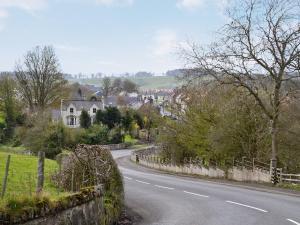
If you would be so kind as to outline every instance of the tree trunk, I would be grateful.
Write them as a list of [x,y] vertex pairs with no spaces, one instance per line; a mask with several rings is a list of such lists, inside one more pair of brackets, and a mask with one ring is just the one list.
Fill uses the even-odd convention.
[[279,119],[275,118],[271,122],[271,132],[272,146],[271,161],[271,165],[273,168],[277,168],[277,160],[278,144],[278,135],[277,120]]

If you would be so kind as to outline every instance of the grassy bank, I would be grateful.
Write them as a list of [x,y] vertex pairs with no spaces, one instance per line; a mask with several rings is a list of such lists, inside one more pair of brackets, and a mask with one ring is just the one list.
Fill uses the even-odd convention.
[[[22,198],[24,196],[34,196],[37,180],[37,169],[38,161],[37,157],[25,155],[15,154],[10,153],[11,157],[8,176],[7,185],[4,199],[0,200],[2,203],[10,199],[18,198]],[[52,174],[58,169],[58,164],[53,160],[45,159],[45,177],[44,190],[45,194],[51,198],[55,198],[61,194],[57,188],[52,184],[50,179]],[[1,182],[0,186],[2,191],[2,181],[5,171],[5,167],[8,154],[7,152],[0,152],[0,174]]]
[[21,146],[15,147],[10,145],[6,145],[0,144],[0,152],[8,153],[11,154],[11,153],[20,154],[25,150],[27,149],[23,146]]

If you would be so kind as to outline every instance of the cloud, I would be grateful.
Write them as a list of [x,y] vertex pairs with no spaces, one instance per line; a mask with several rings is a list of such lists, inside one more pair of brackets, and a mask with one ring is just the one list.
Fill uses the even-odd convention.
[[114,5],[119,6],[132,5],[134,1],[135,0],[96,0],[96,3],[107,6],[116,6]]
[[32,13],[38,10],[40,10],[46,7],[47,3],[47,0],[0,0],[0,31],[4,29],[5,25],[5,20],[9,15],[9,10],[12,8],[16,8],[27,11],[27,12]]
[[112,61],[100,60],[96,62],[98,63],[97,64],[104,66],[112,66],[116,65],[116,63]]
[[17,8],[29,11],[34,11],[39,10],[43,8],[47,5],[47,1],[45,0],[0,0],[0,9],[4,10],[10,8],[14,7]]
[[222,11],[226,10],[224,9],[230,4],[228,3],[232,0],[178,0],[176,4],[176,5],[179,9],[194,10],[195,10],[199,8],[203,7],[209,4],[212,4]]
[[175,51],[178,46],[178,42],[179,43],[177,35],[175,31],[169,30],[160,30],[158,31],[157,31],[153,39],[154,43],[153,52],[154,55],[159,56],[165,56]]
[[56,49],[67,52],[81,52],[87,49],[85,47],[75,46],[68,44],[55,44],[54,47]]
[[200,7],[204,5],[205,1],[206,0],[178,0],[176,6],[181,9],[184,9],[193,10]]

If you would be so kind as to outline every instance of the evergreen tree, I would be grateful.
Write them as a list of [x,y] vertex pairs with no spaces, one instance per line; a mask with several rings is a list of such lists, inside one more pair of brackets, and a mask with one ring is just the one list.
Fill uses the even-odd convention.
[[121,121],[121,113],[117,107],[107,107],[104,113],[102,124],[107,125],[109,129],[111,129],[118,125],[120,125]]
[[90,127],[91,125],[91,118],[87,111],[85,110],[84,109],[81,113],[80,118],[80,125],[81,127],[86,129]]
[[124,117],[122,119],[122,126],[127,133],[130,129],[131,125],[133,121],[133,119],[129,111],[127,110],[125,113]]

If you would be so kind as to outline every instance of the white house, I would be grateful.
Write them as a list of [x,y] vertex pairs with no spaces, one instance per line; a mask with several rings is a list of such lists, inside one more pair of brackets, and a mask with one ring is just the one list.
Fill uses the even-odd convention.
[[62,99],[61,102],[61,115],[60,115],[62,120],[65,125],[71,128],[76,128],[80,127],[80,116],[82,111],[85,110],[88,112],[91,118],[92,123],[94,123],[97,110],[103,110],[104,108],[102,101],[97,101],[77,100],[66,100]]

